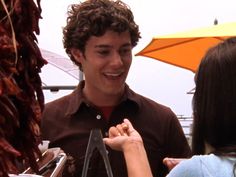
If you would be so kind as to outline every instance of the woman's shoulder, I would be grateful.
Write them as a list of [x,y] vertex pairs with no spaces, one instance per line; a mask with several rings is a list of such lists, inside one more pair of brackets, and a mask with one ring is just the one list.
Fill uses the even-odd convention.
[[201,156],[193,156],[192,158],[185,160],[181,162],[175,167],[171,170],[168,176],[169,177],[191,177],[200,177],[202,176],[201,167]]
[[182,162],[178,165],[170,172],[169,177],[175,176],[176,177],[180,176],[185,177],[200,177],[202,176],[207,177],[216,176],[214,177],[222,176],[227,177],[232,175],[232,171],[233,165],[232,161],[225,157],[220,157],[213,154],[208,154],[210,155],[199,155],[194,156],[190,159],[186,160]]

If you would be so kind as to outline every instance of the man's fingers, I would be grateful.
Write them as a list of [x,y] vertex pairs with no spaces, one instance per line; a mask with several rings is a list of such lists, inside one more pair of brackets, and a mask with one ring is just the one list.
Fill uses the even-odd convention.
[[179,158],[169,158],[167,157],[163,159],[163,164],[167,166],[170,171],[172,169],[177,165],[182,161],[187,159]]

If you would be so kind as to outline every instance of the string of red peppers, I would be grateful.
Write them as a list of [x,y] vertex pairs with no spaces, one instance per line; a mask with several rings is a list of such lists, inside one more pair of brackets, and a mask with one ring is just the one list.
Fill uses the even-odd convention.
[[41,143],[39,125],[40,123],[41,113],[44,107],[44,97],[41,85],[41,79],[39,74],[43,65],[47,63],[43,58],[38,47],[36,35],[40,33],[38,22],[41,17],[41,13],[40,0],[35,1],[33,0],[0,0],[0,83],[0,176],[7,177],[9,173],[20,173],[19,164],[29,165],[36,173],[38,170],[36,159],[42,156],[38,148],[38,144]]

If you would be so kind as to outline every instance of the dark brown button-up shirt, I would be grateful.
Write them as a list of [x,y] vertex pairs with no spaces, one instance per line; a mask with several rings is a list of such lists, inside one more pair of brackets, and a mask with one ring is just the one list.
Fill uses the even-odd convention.
[[[120,104],[116,106],[110,116],[109,120],[105,119],[100,111],[98,110],[86,100],[82,93],[82,89],[84,85],[84,80],[79,84],[78,88],[68,95],[52,102],[46,104],[43,115],[41,128],[43,139],[51,140],[50,147],[60,147],[74,160],[68,160],[63,177],[75,176],[80,177],[82,172],[85,154],[91,129],[100,128],[104,136],[105,136],[110,127],[122,122],[124,118],[128,118],[132,123],[135,129],[139,132],[143,139],[145,148],[146,149],[153,175],[157,177],[165,176],[167,172],[167,168],[162,163],[163,157],[187,157],[191,154],[190,149],[180,124],[175,114],[169,108],[155,102],[134,92],[126,85],[125,93]],[[108,154],[114,177],[127,177],[127,172],[124,158],[122,152],[114,151],[108,148]],[[89,166],[88,177],[103,177],[107,176],[103,160],[98,152],[94,152]]]

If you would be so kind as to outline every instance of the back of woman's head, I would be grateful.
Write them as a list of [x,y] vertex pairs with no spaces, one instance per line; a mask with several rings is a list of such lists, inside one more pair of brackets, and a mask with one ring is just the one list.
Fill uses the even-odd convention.
[[195,79],[196,87],[193,99],[193,114],[194,118],[193,129],[193,140],[192,144],[193,148],[193,153],[198,154],[203,154],[205,151],[204,143],[211,145],[215,150],[217,152],[227,153],[227,151],[236,151],[235,146],[236,148],[236,38],[230,38],[210,49],[203,58],[199,66],[198,72],[196,74]]

